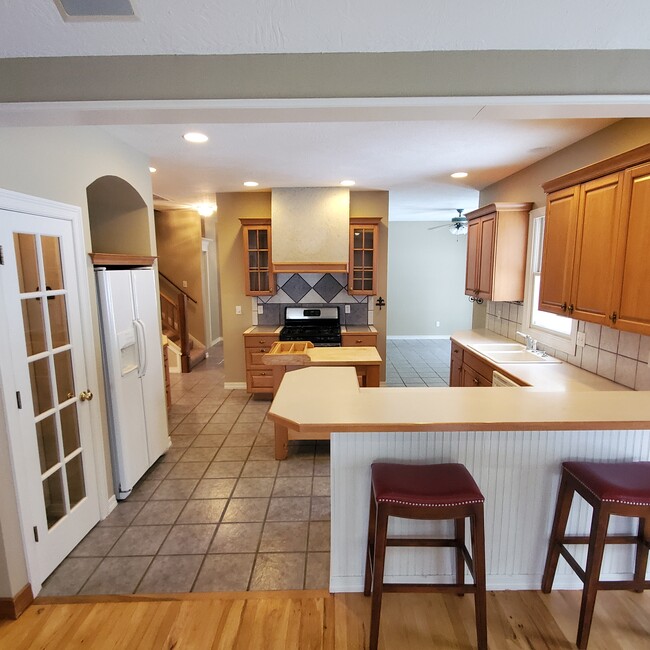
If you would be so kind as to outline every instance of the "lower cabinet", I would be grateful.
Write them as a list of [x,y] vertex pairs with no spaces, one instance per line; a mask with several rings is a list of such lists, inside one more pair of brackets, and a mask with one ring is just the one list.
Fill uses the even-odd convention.
[[363,333],[341,333],[341,345],[344,347],[377,347],[377,332],[365,332]]
[[268,353],[273,343],[279,340],[278,334],[245,334],[244,337],[247,393],[273,393],[273,373],[271,367],[262,363],[262,355]]
[[451,348],[450,377],[450,387],[491,387],[493,371],[499,369],[490,363],[454,341],[451,341]]

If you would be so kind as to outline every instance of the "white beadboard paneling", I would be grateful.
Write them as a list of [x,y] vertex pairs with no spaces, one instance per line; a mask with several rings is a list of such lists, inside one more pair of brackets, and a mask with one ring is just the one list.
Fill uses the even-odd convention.
[[[485,496],[486,554],[488,589],[539,589],[558,488],[561,462],[565,460],[650,460],[650,431],[527,431],[334,433],[331,440],[332,506],[331,591],[362,591],[365,565],[370,485],[370,464],[375,461],[427,463],[460,462],[471,472]],[[387,582],[452,581],[453,553],[450,549],[391,548],[387,551],[385,578]],[[606,550],[602,573],[603,579],[624,579],[632,576],[633,547],[611,547]],[[396,519],[390,522],[390,535],[452,534],[451,522],[424,522]],[[586,534],[592,509],[578,497],[574,503],[566,532]],[[555,587],[578,588],[582,585],[565,562],[561,560],[556,576]],[[636,520],[613,517],[609,531],[635,533]],[[584,562],[586,547],[573,548],[577,559]]]

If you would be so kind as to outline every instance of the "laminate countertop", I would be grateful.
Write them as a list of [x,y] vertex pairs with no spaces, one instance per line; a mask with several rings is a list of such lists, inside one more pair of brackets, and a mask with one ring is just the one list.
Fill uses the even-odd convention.
[[[501,336],[485,329],[478,329],[458,332],[451,335],[451,340],[470,350],[475,355],[482,358],[505,374],[539,391],[557,391],[561,392],[590,391],[630,391],[631,389],[565,362],[555,363],[496,363],[473,348],[475,344],[494,343],[513,343],[512,339]],[[646,394],[650,400],[650,394]]]

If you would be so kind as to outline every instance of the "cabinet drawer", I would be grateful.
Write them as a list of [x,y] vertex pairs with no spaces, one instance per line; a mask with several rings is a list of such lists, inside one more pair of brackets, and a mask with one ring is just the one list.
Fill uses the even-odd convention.
[[248,335],[244,336],[246,348],[267,348],[266,352],[271,346],[274,342],[279,341],[279,336],[276,334],[263,334],[261,335]]
[[347,347],[376,347],[377,341],[377,334],[373,333],[356,334],[354,333],[346,333],[342,335],[342,346]]
[[270,351],[270,346],[268,347],[258,346],[260,347],[248,347],[245,349],[246,357],[246,369],[263,369],[268,368],[262,359],[264,355]]
[[247,372],[248,384],[248,389],[252,392],[272,392],[273,388],[273,372],[270,370],[253,370]]
[[461,374],[461,385],[467,387],[488,387],[492,385],[492,382],[485,377],[468,366],[464,364]]
[[491,385],[492,380],[493,366],[479,358],[465,349],[463,356],[464,365],[467,366],[483,377]]

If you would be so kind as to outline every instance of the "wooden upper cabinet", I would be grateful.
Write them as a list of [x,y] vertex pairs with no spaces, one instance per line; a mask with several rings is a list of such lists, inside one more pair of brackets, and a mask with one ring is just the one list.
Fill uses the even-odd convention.
[[612,286],[620,196],[620,174],[612,174],[589,182],[552,193],[548,196],[544,239],[539,308],[545,311],[607,325]]
[[579,206],[579,189],[574,187],[548,194],[545,221],[539,308],[559,315],[567,315],[568,297],[571,287],[571,270],[573,266],[573,262],[578,210]]
[[650,162],[627,170],[623,173],[622,190],[621,215],[619,223],[614,276],[614,288],[611,304],[610,322],[616,327],[650,336]]
[[377,295],[377,268],[379,229],[380,217],[351,217],[350,221],[348,293],[352,295]]
[[274,295],[276,291],[274,275],[271,270],[271,219],[241,218],[242,227],[245,283],[245,294],[252,296]]
[[468,222],[468,239],[465,294],[473,297],[498,301],[521,301],[524,296],[525,269],[528,226],[528,215],[533,203],[496,203],[485,206],[467,214]]
[[650,334],[650,218],[650,144],[570,173],[544,184],[544,189],[548,193],[539,309],[646,335]]

